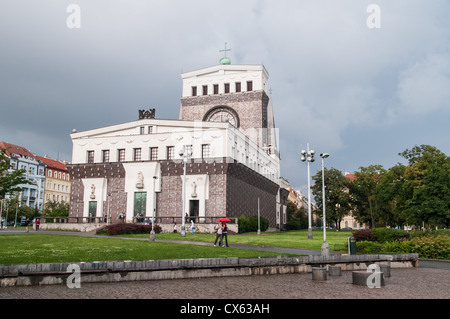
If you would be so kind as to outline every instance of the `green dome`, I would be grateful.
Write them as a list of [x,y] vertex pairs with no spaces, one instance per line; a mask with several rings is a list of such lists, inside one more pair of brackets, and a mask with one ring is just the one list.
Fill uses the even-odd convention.
[[231,64],[231,60],[227,57],[222,57],[224,58],[220,59],[219,63],[222,65],[227,65]]

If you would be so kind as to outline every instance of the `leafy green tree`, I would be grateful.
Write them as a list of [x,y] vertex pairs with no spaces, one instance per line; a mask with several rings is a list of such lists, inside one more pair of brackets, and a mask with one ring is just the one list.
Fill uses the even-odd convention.
[[23,184],[34,184],[27,179],[25,174],[26,172],[24,169],[14,170],[10,173],[7,172],[10,168],[10,160],[6,153],[6,149],[0,149],[0,198],[4,198],[6,194],[11,194],[15,192],[22,191],[22,187],[17,186]]
[[405,171],[405,191],[407,199],[405,203],[405,212],[409,220],[419,225],[423,222],[427,224],[436,225],[441,225],[448,228],[450,221],[450,158],[435,147],[428,145],[421,145],[405,151],[399,154],[408,160],[409,164]]
[[356,179],[351,184],[351,188],[350,193],[352,197],[354,205],[354,210],[353,210],[355,218],[361,223],[369,223],[370,228],[374,228],[378,219],[380,210],[379,211],[380,202],[376,195],[377,188],[386,172],[382,165],[371,165],[367,167],[359,167],[360,171],[355,172]]
[[[349,214],[352,208],[351,204],[352,202],[351,196],[349,193],[349,186],[350,181],[342,174],[342,172],[334,168],[328,169],[324,168],[325,190],[326,220],[329,225],[329,221],[333,221],[337,228],[340,229],[340,224],[342,219]],[[318,205],[318,215],[323,218],[323,202],[322,171],[318,171],[312,178],[315,182],[311,188],[317,205]]]
[[50,217],[67,217],[69,213],[69,203],[63,202],[54,201],[50,201],[45,204],[44,213],[44,215]]
[[375,196],[377,200],[379,210],[378,211],[378,224],[381,226],[389,226],[393,227],[397,226],[401,226],[408,222],[408,221],[404,212],[405,207],[405,203],[407,196],[404,188],[405,184],[405,180],[404,176],[406,168],[405,166],[399,163],[385,172],[375,190]]
[[287,225],[289,226],[289,230],[296,230],[306,228],[308,223],[307,217],[305,212],[303,208],[299,209],[298,208],[292,201],[288,200],[287,203],[286,213],[287,215]]

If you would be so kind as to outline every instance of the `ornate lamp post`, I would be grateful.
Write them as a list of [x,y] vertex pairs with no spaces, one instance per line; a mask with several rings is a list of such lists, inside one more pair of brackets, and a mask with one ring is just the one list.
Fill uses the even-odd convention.
[[188,159],[192,156],[192,151],[187,149],[185,144],[183,148],[179,153],[180,157],[182,157],[183,158],[184,166],[182,193],[182,225],[181,230],[180,232],[182,237],[186,237],[185,226],[185,205],[186,179],[186,164]]
[[310,162],[314,162],[315,160],[314,156],[315,152],[314,150],[309,150],[309,142],[307,145],[307,150],[302,150],[301,153],[302,154],[301,161],[303,162],[307,161],[308,183],[308,239],[313,239],[312,231],[311,218],[311,199],[310,178]]
[[321,249],[322,256],[324,256],[328,257],[330,252],[329,248],[329,244],[326,241],[326,209],[325,196],[324,167],[324,159],[329,157],[329,153],[323,153],[319,155],[322,159],[322,183],[323,203],[322,201],[323,209],[323,232],[324,240],[322,244]]

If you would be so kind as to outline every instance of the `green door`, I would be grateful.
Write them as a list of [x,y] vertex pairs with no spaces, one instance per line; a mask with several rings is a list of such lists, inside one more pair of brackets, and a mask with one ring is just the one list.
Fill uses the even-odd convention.
[[93,217],[91,218],[93,219],[89,218],[90,223],[91,222],[94,222],[97,212],[97,201],[90,201],[89,204],[89,217]]
[[134,201],[134,216],[139,216],[141,213],[143,217],[144,216],[146,215],[146,201],[147,193],[145,192],[135,192]]

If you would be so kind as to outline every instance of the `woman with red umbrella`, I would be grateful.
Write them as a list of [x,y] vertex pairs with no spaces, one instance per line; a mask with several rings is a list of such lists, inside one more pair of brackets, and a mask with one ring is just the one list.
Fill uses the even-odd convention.
[[231,221],[227,218],[223,218],[219,219],[219,222],[222,222],[222,237],[221,242],[222,244],[225,238],[225,244],[223,246],[229,247],[227,237],[227,230],[228,230],[226,222],[230,222]]

